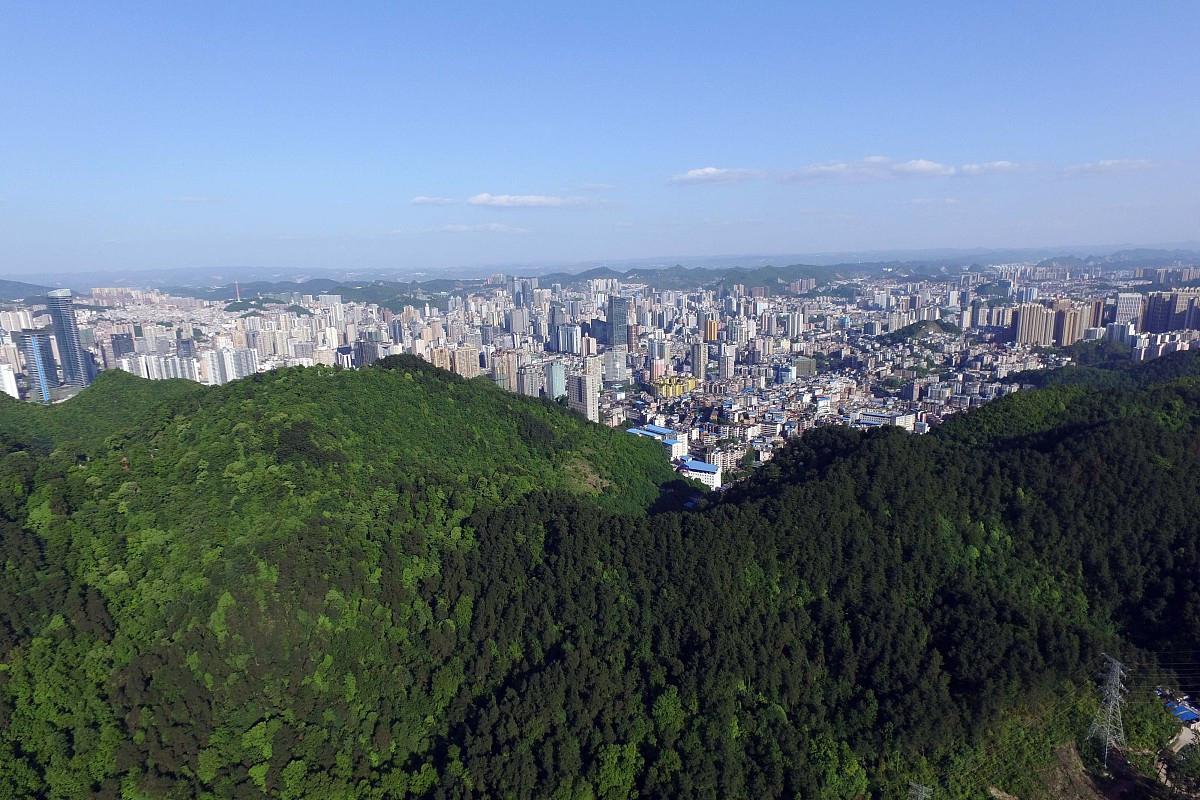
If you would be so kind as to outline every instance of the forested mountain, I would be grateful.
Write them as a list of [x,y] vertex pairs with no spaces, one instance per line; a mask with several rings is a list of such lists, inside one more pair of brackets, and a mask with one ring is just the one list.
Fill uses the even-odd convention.
[[[835,427],[809,432],[745,482],[689,511],[654,510],[673,478],[655,444],[592,425],[555,406],[525,399],[401,358],[359,372],[292,368],[212,389],[160,385],[109,375],[72,401],[47,409],[0,405],[0,797],[858,798],[903,796],[911,779],[939,786],[938,797],[985,797],[990,785],[1024,796],[1049,796],[1041,766],[1086,728],[1100,651],[1118,652],[1130,663],[1133,688],[1147,695],[1144,675],[1167,678],[1154,653],[1192,649],[1200,633],[1200,542],[1193,492],[1200,469],[1200,385],[1193,353],[1124,373],[1114,386],[1077,383],[1014,394],[919,438],[891,428],[865,434]],[[1162,734],[1156,703],[1129,706],[1127,734],[1136,747]],[[124,396],[128,416],[105,412]]]
[[0,279],[0,300],[22,300],[26,298],[44,295],[50,288],[44,286],[6,279]]

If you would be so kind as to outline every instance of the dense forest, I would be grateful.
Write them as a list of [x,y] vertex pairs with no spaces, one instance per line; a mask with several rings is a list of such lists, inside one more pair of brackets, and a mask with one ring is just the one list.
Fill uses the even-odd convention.
[[400,356],[363,370],[286,369],[211,389],[109,373],[75,399],[51,408],[0,404],[0,798],[634,798],[852,798],[904,796],[912,779],[939,787],[937,797],[986,797],[989,785],[1027,797],[1046,795],[1042,770],[1055,746],[1079,740],[1096,705],[1094,676],[1103,650],[1130,664],[1130,748],[1158,747],[1171,727],[1149,689],[1199,674],[1180,667],[1200,636],[1200,540],[1194,498],[1200,452],[1200,358],[1184,352],[1101,381],[1102,368],[1004,398],[919,437],[897,430],[811,430],[740,484],[685,511],[667,500],[680,489],[656,444],[590,424],[556,405],[524,399]]

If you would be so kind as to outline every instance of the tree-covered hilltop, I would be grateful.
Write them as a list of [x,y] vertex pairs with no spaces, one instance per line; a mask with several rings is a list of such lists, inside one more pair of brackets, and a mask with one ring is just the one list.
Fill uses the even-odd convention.
[[211,389],[186,381],[147,381],[117,370],[101,373],[94,386],[69,401],[49,407],[0,398],[0,436],[46,449],[63,448],[95,456],[119,454],[124,461],[165,458],[204,501],[227,503],[227,482],[203,483],[199,461],[242,475],[241,482],[272,485],[302,479],[311,484],[422,482],[470,489],[475,497],[492,501],[509,500],[534,489],[559,488],[596,495],[601,505],[621,511],[643,511],[675,477],[658,446],[588,422],[554,404],[526,399],[503,391],[484,378],[468,381],[411,356],[394,356],[370,370],[351,371],[320,367],[277,370]]
[[18,401],[0,393],[0,436],[48,450],[58,447],[76,449],[82,452],[94,452],[102,448],[106,437],[123,430],[145,430],[161,423],[158,417],[178,413],[194,407],[193,399],[205,391],[201,385],[183,379],[148,381],[119,370],[109,370],[99,374],[91,387],[67,402],[50,406]]
[[940,334],[962,335],[962,329],[946,320],[922,320],[898,329],[881,337],[881,341],[888,344],[897,344],[924,339]]
[[[148,402],[155,385],[127,379],[96,388],[41,412],[0,404],[0,797],[893,798],[913,779],[938,785],[940,797],[985,797],[989,785],[1024,797],[1050,796],[1038,770],[1056,745],[1074,740],[1094,707],[1093,675],[1101,649],[1151,662],[1153,651],[1190,649],[1200,635],[1200,539],[1192,494],[1200,470],[1200,379],[1191,377],[1196,361],[1130,372],[1134,384],[1115,392],[1081,385],[1016,393],[918,438],[898,430],[814,430],[784,450],[752,477],[694,511],[644,513],[672,475],[654,444],[405,358],[356,371],[288,370]],[[51,422],[90,392],[128,390],[132,424],[69,440]],[[1130,709],[1130,741],[1158,744],[1153,702]]]

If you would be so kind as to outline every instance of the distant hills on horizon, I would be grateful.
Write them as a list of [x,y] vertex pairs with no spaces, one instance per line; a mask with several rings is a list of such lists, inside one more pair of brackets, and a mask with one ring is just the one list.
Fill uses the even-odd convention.
[[[706,273],[769,270],[821,270],[823,274],[872,272],[886,268],[926,273],[1008,262],[1065,263],[1083,265],[1167,267],[1178,263],[1200,263],[1200,241],[1164,247],[1142,247],[1125,245],[1030,248],[945,248],[902,250],[854,251],[764,255],[756,254],[581,261],[557,266],[551,263],[518,263],[422,270],[402,269],[293,269],[273,267],[235,266],[212,268],[176,268],[160,270],[92,270],[56,276],[49,283],[79,289],[108,285],[169,289],[180,287],[214,289],[240,282],[244,285],[329,282],[329,286],[362,284],[377,281],[418,286],[433,283],[478,282],[497,272],[536,276],[548,282],[572,283],[592,277],[617,277],[637,280],[648,276],[658,278],[678,272],[706,282]],[[46,291],[47,275],[24,276],[31,281],[0,279],[0,299],[14,300]]]
[[13,280],[0,279],[0,300],[22,300],[26,298],[46,293],[51,287]]

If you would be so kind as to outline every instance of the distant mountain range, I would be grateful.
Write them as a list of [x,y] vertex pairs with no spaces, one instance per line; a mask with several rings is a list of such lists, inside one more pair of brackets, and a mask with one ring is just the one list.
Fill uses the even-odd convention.
[[350,301],[375,303],[398,311],[406,305],[420,306],[427,303],[445,310],[449,293],[482,284],[482,280],[466,280],[434,279],[422,282],[386,281],[380,280],[364,282],[338,281],[326,278],[317,278],[297,282],[289,281],[254,281],[207,288],[186,286],[164,287],[166,291],[176,295],[211,300],[234,300],[239,296],[243,299],[258,297],[279,297],[293,293],[314,295],[325,294],[337,294]]
[[27,298],[45,294],[51,289],[48,287],[19,281],[0,279],[0,300],[23,300]]
[[1125,268],[1136,267],[1157,268],[1193,265],[1200,263],[1200,252],[1188,249],[1168,250],[1142,248],[1138,249],[1123,250],[1103,255],[1076,256],[1072,255],[1048,258],[1039,262],[1039,266],[1068,266]]
[[[208,288],[183,286],[165,287],[166,291],[180,295],[213,300],[229,300],[238,297],[247,298],[295,293],[308,294],[338,294],[348,300],[377,303],[398,310],[405,305],[420,305],[427,302],[444,306],[448,295],[478,288],[484,284],[484,279],[456,279],[438,278],[422,281],[398,281],[378,280],[366,282],[340,281],[324,278],[296,281],[255,281]],[[843,269],[802,265],[780,267],[708,269],[677,266],[661,269],[632,269],[622,272],[604,266],[578,273],[561,272],[538,276],[541,285],[548,286],[558,283],[570,286],[581,286],[594,279],[615,278],[627,283],[646,283],[658,289],[682,289],[737,284],[748,286],[778,286],[805,277],[816,278],[820,284],[838,278],[862,274],[876,270],[876,265],[845,265]]]
[[[770,284],[783,277],[777,271],[790,270],[799,277],[865,274],[885,270],[934,275],[982,265],[1018,262],[1109,266],[1115,268],[1135,266],[1158,267],[1179,264],[1200,264],[1200,243],[1190,242],[1166,247],[1095,246],[989,249],[936,249],[763,255],[759,254],[582,261],[566,264],[518,263],[415,269],[311,269],[241,266],[189,269],[138,270],[98,270],[55,276],[51,283],[83,290],[95,286],[132,286],[177,290],[181,287],[210,289],[232,287],[235,280],[254,293],[258,284],[281,286],[296,283],[306,285],[360,285],[381,282],[444,292],[431,286],[478,283],[494,272],[540,277],[547,283],[575,284],[591,277],[616,277],[671,288],[721,282],[713,274],[726,274],[729,281],[747,283],[763,278]],[[26,275],[30,280],[47,280],[43,275]],[[0,286],[20,281],[0,281]],[[29,283],[41,292],[46,288]]]
[[[934,278],[1007,260],[998,256],[1012,256],[1014,260],[1033,261],[1030,251],[997,252],[992,250],[990,257],[967,261],[962,258],[857,262],[844,262],[824,265],[795,263],[783,266],[687,266],[680,264],[664,267],[632,266],[624,270],[605,265],[578,272],[561,271],[539,274],[523,270],[512,274],[536,276],[543,287],[557,283],[571,287],[584,286],[589,280],[615,278],[627,283],[644,283],[661,290],[681,290],[699,287],[712,288],[734,285],[778,288],[802,278],[815,278],[820,286],[833,282],[888,273],[903,276]],[[434,304],[443,307],[448,295],[482,286],[485,279],[436,277],[424,280],[352,280],[320,277],[301,280],[263,280],[225,283],[216,286],[178,285],[161,287],[170,293],[213,300],[232,300],[240,294],[242,298],[289,294],[339,294],[349,301],[372,302],[398,310],[406,305]],[[1134,266],[1156,267],[1200,263],[1200,251],[1138,249],[1118,251],[1103,255],[1049,257],[1038,262],[1043,265],[1076,265],[1084,267],[1128,268]]]

